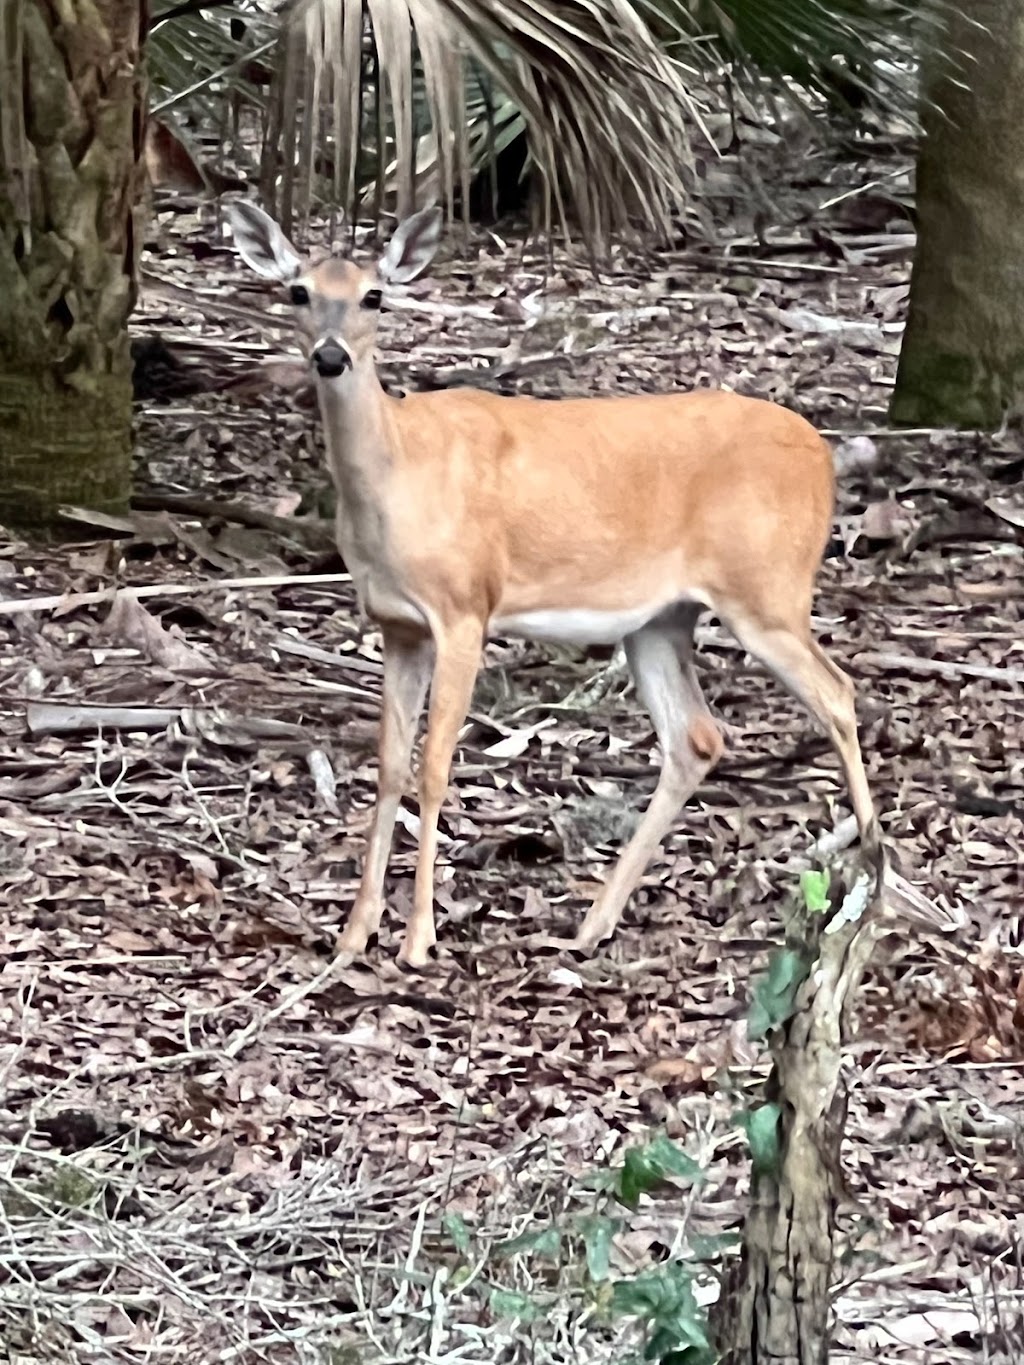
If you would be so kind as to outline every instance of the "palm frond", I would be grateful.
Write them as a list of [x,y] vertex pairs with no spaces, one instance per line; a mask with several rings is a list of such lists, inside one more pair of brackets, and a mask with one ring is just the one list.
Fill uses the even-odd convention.
[[916,59],[935,50],[949,16],[956,8],[955,0],[654,0],[663,25],[691,49],[695,38],[704,38],[741,79],[773,79],[798,102],[821,98],[837,109],[859,103],[913,119],[919,94],[915,78]]
[[[687,116],[697,113],[681,64],[662,50],[631,0],[341,0],[300,0],[296,12],[314,74],[314,103],[301,114],[329,126],[337,168],[333,181],[344,186],[346,208],[355,207],[359,158],[369,133],[357,98],[365,73],[365,47],[374,54],[371,100],[387,145],[376,150],[383,166],[392,169],[396,212],[411,210],[417,193],[418,156],[427,142],[435,162],[438,193],[452,208],[457,185],[464,193],[475,155],[467,118],[467,85],[475,66],[513,106],[525,124],[532,160],[543,186],[542,215],[545,226],[576,224],[587,243],[596,244],[637,220],[664,230],[687,194],[688,153]],[[294,205],[282,201],[276,206],[284,220]],[[297,101],[288,109],[293,118],[300,112]],[[418,95],[423,127],[415,116]]]
[[234,97],[235,102],[261,110],[266,96],[252,80],[253,71],[269,68],[278,39],[279,20],[256,5],[225,0],[213,5],[210,0],[196,0],[196,5],[182,4],[167,6],[154,17],[147,45],[147,66],[151,89],[150,109],[157,114],[187,103],[210,125],[216,126],[223,116],[227,97]]
[[[687,199],[690,165],[688,139],[723,69],[744,89],[769,98],[780,92],[806,109],[868,107],[912,121],[917,110],[917,59],[934,54],[956,0],[284,0],[167,0],[149,52],[157,112],[177,103],[198,108],[207,127],[223,119],[226,103],[250,102],[260,115],[262,193],[284,223],[306,216],[314,194],[346,209],[378,218],[385,207],[401,215],[430,198],[467,212],[470,178],[525,130],[539,225],[574,228],[591,247],[631,224],[664,231]],[[264,56],[275,77],[271,103],[246,80],[254,56]]]

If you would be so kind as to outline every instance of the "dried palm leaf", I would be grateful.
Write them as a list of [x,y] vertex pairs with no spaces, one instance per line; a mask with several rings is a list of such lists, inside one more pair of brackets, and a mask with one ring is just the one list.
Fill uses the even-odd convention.
[[[292,83],[283,124],[302,118],[330,129],[334,187],[343,189],[345,207],[355,209],[361,151],[374,143],[380,169],[393,171],[395,209],[401,216],[416,203],[418,158],[425,149],[433,164],[437,191],[452,209],[458,185],[464,205],[473,156],[466,119],[467,87],[476,66],[520,112],[542,185],[541,216],[545,227],[577,225],[587,243],[595,247],[633,221],[665,231],[687,195],[688,125],[698,113],[682,64],[662,50],[631,0],[344,0],[299,0],[293,10],[314,75],[312,101],[306,106]],[[379,133],[371,127],[359,100],[371,54],[368,98],[376,113]],[[278,202],[279,215],[286,219],[293,204]]]

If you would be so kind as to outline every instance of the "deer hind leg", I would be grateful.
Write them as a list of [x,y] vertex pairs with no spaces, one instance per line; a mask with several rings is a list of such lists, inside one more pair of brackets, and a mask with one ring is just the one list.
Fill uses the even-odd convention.
[[428,636],[418,636],[385,627],[383,631],[384,665],[382,708],[379,735],[377,796],[360,885],[352,911],[337,944],[338,954],[357,955],[363,952],[371,935],[378,929],[384,905],[384,884],[398,807],[409,779],[417,724],[423,705],[433,660],[433,644]]
[[865,856],[878,866],[882,856],[882,838],[866,776],[858,735],[854,687],[852,681],[811,637],[808,625],[765,624],[745,614],[732,614],[722,611],[722,618],[744,648],[763,663],[783,685],[822,725],[841,761]]
[[459,731],[469,707],[483,647],[483,627],[480,621],[468,619],[439,633],[436,639],[436,655],[420,778],[420,835],[414,894],[414,906],[398,959],[412,967],[424,967],[436,938],[434,919],[434,873],[437,850],[438,817],[448,788],[452,758]]
[[662,752],[662,769],[657,786],[643,817],[578,931],[574,944],[585,951],[612,935],[626,903],[682,807],[721,756],[724,747],[718,728],[705,702],[693,666],[693,631],[700,609],[685,606],[625,638],[626,655],[640,697],[651,716]]

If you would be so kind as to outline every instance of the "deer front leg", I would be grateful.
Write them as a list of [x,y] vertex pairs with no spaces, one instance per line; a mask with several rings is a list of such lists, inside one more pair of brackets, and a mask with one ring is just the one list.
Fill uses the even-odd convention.
[[398,806],[409,778],[413,745],[433,662],[432,639],[391,628],[383,629],[384,660],[383,694],[379,736],[378,791],[357,898],[336,948],[338,954],[354,956],[363,953],[369,938],[379,926],[384,904],[384,884]]
[[452,757],[459,731],[469,707],[481,656],[484,630],[481,621],[466,620],[438,635],[428,717],[428,727],[423,752],[420,787],[420,842],[415,884],[414,905],[398,960],[416,968],[424,966],[436,938],[434,919],[434,872],[437,850],[437,830],[439,814],[448,787]]

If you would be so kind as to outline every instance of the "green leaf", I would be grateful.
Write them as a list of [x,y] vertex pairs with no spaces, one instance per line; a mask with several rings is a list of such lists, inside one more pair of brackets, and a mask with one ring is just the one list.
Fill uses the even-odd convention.
[[646,1359],[664,1362],[673,1358],[688,1361],[696,1358],[690,1352],[706,1352],[710,1345],[703,1325],[698,1316],[700,1311],[694,1303],[694,1316],[679,1314],[653,1332],[644,1352]]
[[660,1365],[717,1365],[719,1357],[716,1351],[709,1344],[705,1347],[689,1345],[680,1350],[672,1350],[663,1355],[660,1359]]
[[506,1318],[517,1318],[526,1323],[534,1322],[540,1313],[538,1305],[526,1295],[516,1292],[492,1287],[489,1297],[489,1307],[496,1316]]
[[619,1226],[619,1221],[598,1214],[584,1220],[581,1226],[588,1272],[592,1281],[601,1282],[607,1278],[608,1272],[611,1240]]
[[561,1235],[556,1226],[550,1224],[538,1229],[527,1231],[516,1237],[499,1244],[495,1249],[495,1254],[503,1259],[522,1253],[532,1253],[558,1260],[561,1244]]
[[650,1318],[656,1314],[662,1299],[661,1285],[643,1276],[638,1276],[632,1280],[616,1281],[612,1287],[611,1311],[614,1316],[634,1316],[642,1318]]
[[699,1165],[664,1134],[660,1134],[645,1146],[629,1148],[625,1153],[616,1191],[621,1201],[631,1208],[635,1208],[640,1195],[660,1186],[668,1175],[692,1181],[700,1179],[703,1173]]
[[805,958],[794,949],[784,948],[772,955],[766,972],[755,984],[748,1022],[748,1037],[753,1041],[759,1040],[791,1016],[798,989],[806,978],[809,968]]
[[460,1254],[467,1257],[470,1252],[472,1239],[469,1229],[461,1216],[455,1213],[447,1213],[442,1220],[442,1227]]
[[650,1333],[644,1351],[644,1359],[662,1362],[674,1361],[676,1365],[713,1365],[714,1357],[708,1341],[705,1312],[696,1301],[689,1267],[680,1262],[670,1262],[642,1273],[630,1281],[616,1283],[613,1287],[611,1306],[613,1314],[639,1318],[647,1324]]
[[672,1314],[696,1304],[693,1299],[690,1272],[681,1262],[668,1262],[640,1273],[631,1280],[619,1281],[613,1286],[612,1307],[614,1312],[666,1321]]
[[665,1174],[689,1180],[700,1180],[704,1174],[701,1166],[678,1145],[663,1133],[659,1133],[647,1146],[648,1159],[659,1166]]
[[740,1116],[739,1122],[746,1134],[754,1169],[760,1174],[765,1174],[778,1170],[780,1157],[778,1122],[781,1115],[781,1107],[775,1103],[766,1103]]
[[580,1188],[604,1192],[612,1192],[616,1190],[618,1185],[618,1170],[603,1167],[588,1171],[581,1176],[578,1183]]
[[641,1194],[657,1184],[660,1176],[652,1172],[642,1151],[638,1149],[630,1149],[626,1152],[620,1174],[617,1192],[621,1201],[631,1208],[636,1208]]
[[830,907],[831,902],[828,897],[830,879],[827,872],[820,870],[808,869],[801,874],[800,883],[805,906],[808,911],[813,914],[824,914]]

